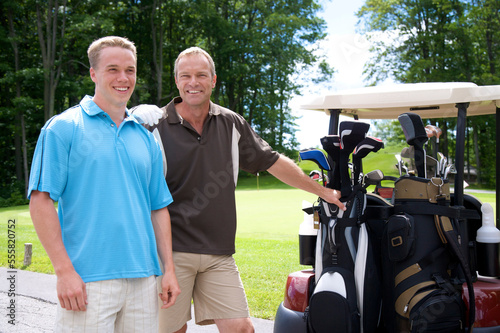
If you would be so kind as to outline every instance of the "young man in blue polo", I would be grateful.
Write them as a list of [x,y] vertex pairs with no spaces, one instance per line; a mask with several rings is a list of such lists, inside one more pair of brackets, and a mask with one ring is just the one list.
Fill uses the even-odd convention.
[[[170,216],[167,207],[173,200],[164,178],[161,151],[154,137],[132,117],[128,116],[127,103],[135,87],[137,62],[136,49],[133,43],[124,38],[111,36],[102,38],[91,44],[88,50],[91,77],[95,85],[94,97],[85,96],[79,104],[50,119],[42,129],[33,159],[29,185],[30,211],[37,234],[53,265],[57,278],[57,293],[60,304],[57,313],[55,332],[158,332],[158,295],[156,277],[162,274],[158,254],[164,266],[164,274],[161,280],[163,309],[172,306],[180,292],[175,274],[172,253]],[[58,212],[53,203],[58,201]]]

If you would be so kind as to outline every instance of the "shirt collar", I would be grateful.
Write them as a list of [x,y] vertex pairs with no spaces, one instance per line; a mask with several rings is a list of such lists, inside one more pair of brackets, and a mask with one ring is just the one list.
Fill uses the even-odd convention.
[[[166,116],[169,120],[168,119],[169,123],[182,123],[183,119],[176,110],[174,105],[182,102],[182,98],[179,96],[177,96],[167,105],[166,110]],[[209,117],[211,116],[215,116],[220,114],[220,110],[217,106],[217,105],[210,101],[209,110]]]
[[[104,113],[106,113],[93,101],[92,96],[87,95],[81,100],[80,104],[83,110],[90,116],[95,116]],[[135,117],[129,117],[129,110],[127,109],[124,111],[126,112],[126,116],[124,120],[131,119]]]

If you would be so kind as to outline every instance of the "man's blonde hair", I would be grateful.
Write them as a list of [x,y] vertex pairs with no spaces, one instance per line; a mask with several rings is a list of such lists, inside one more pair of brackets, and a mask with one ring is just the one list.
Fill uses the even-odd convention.
[[175,62],[174,67],[174,76],[177,77],[178,73],[178,64],[181,58],[186,56],[197,55],[201,55],[207,58],[208,62],[209,60],[210,69],[212,77],[215,77],[216,73],[215,69],[215,65],[213,60],[211,56],[204,50],[199,47],[190,47],[179,54]]
[[137,53],[136,48],[133,42],[124,37],[112,36],[107,36],[94,41],[89,47],[87,52],[89,60],[90,66],[95,69],[98,63],[101,50],[107,47],[120,47],[132,51],[132,52],[137,63]]

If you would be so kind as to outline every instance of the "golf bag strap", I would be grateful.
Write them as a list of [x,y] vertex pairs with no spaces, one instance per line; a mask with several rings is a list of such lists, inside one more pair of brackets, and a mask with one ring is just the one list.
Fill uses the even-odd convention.
[[433,290],[430,290],[426,293],[424,293],[415,300],[415,294],[420,290],[436,285],[436,281],[425,281],[411,287],[406,290],[396,299],[395,306],[396,311],[399,315],[408,319],[411,309],[421,298],[425,297],[426,294],[431,292]]
[[446,216],[451,218],[460,219],[480,219],[478,212],[474,210],[456,206],[448,206],[438,205],[430,203],[424,202],[413,202],[406,204],[398,204],[394,205],[394,213],[401,213],[405,212],[411,215],[433,215]]
[[436,283],[450,295],[451,295],[457,291],[451,284],[449,281],[449,280],[444,279],[441,275],[437,274],[433,274],[432,278],[436,281]]
[[372,206],[368,205],[366,208],[365,213],[366,211],[366,216],[375,217],[379,218],[383,220],[387,220],[388,218],[394,214],[394,207],[392,206]]
[[448,217],[444,216],[436,216],[435,219],[439,234],[443,236],[452,251],[456,256],[459,262],[464,274],[467,286],[469,297],[469,332],[472,332],[473,325],[475,321],[475,301],[474,288],[472,283],[473,279],[468,262],[461,250],[460,245],[458,242],[458,235],[456,231],[453,227],[452,221]]
[[[338,227],[343,227],[341,228],[348,227],[354,227],[358,226],[366,221],[366,216],[364,215],[362,216],[350,218],[342,217],[344,218],[338,218],[337,216],[337,223]],[[320,223],[325,224],[323,225],[328,225],[330,219],[331,218],[324,214],[320,214]]]
[[396,275],[395,280],[395,287],[400,283],[408,278],[417,274],[433,263],[439,258],[445,254],[445,247],[440,247],[435,250],[431,252],[423,258],[416,263],[406,268]]

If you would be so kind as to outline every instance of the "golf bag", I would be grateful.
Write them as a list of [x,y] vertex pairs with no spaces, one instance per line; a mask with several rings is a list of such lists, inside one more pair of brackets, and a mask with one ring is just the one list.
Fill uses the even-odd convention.
[[[346,205],[347,211],[340,211],[336,205],[320,200],[319,205],[314,208],[319,217],[320,227],[317,238],[315,262],[316,277],[314,290],[309,301],[309,306],[306,313],[308,332],[312,333],[331,332],[341,333],[348,332],[374,332],[377,326],[381,307],[381,273],[373,252],[366,221],[366,189],[356,180],[350,178],[348,172],[348,163],[349,155],[365,138],[369,125],[361,122],[344,122],[340,124],[340,136],[329,136],[322,139],[323,146],[333,164],[333,175],[329,178],[332,182],[327,185],[342,192],[341,201]],[[376,150],[381,147],[380,142]],[[375,151],[373,146],[371,151]]]
[[472,285],[473,276],[469,264],[469,256],[463,245],[468,243],[468,235],[460,225],[461,208],[450,206],[449,183],[441,178],[425,178],[405,176],[395,181],[395,192],[394,213],[387,221],[382,243],[383,261],[383,308],[386,332],[464,332],[466,325],[466,306],[462,298],[462,286],[465,281],[468,285],[469,297],[469,333],[475,318],[474,291]]

